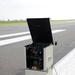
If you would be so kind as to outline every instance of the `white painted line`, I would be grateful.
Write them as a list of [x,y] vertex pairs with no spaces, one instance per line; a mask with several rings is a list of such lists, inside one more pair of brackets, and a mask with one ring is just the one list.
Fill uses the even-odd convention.
[[[16,33],[10,34],[0,35],[0,38],[3,38],[15,36],[19,35],[28,34],[31,32],[27,31],[25,32]],[[65,31],[65,29],[60,29],[62,30],[59,29],[57,30],[53,30],[52,33],[55,33]]]
[[61,32],[67,30],[65,29],[57,29],[59,30],[55,30],[51,33],[56,33]]
[[26,34],[27,34],[31,33],[28,31],[26,32],[16,33],[10,34],[0,35],[0,38],[2,38],[14,36]]
[[[3,40],[0,41],[0,46],[9,44],[22,41],[26,40],[31,39],[31,36],[29,35],[25,36],[19,37],[9,39]],[[52,30],[52,33],[56,33],[61,32],[60,30],[56,31],[58,30],[54,30],[53,32]],[[62,31],[63,31],[63,30],[62,29]]]
[[13,43],[22,41],[31,39],[31,36],[29,35],[25,36],[16,38],[9,39],[0,41],[0,46]]
[[70,52],[58,62],[53,66],[55,66],[55,69],[54,68],[53,71],[53,75],[57,75],[56,74],[55,70],[56,69],[56,70],[58,74],[59,75],[75,75],[75,48]]

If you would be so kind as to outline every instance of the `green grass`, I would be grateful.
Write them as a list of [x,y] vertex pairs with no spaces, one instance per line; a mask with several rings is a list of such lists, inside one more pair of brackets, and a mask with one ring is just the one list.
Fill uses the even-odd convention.
[[75,21],[75,19],[70,19],[72,20],[51,20],[51,22],[71,22]]
[[11,26],[22,25],[26,25],[26,21],[0,21],[0,26]]
[[[0,26],[15,26],[22,25],[26,25],[28,23],[25,21],[0,21]],[[52,20],[50,21],[54,23],[55,22],[75,22],[75,19],[70,19],[72,20]]]

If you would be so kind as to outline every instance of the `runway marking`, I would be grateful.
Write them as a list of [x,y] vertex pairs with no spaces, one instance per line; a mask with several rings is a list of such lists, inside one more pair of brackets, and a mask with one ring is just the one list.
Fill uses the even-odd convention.
[[56,33],[64,31],[66,31],[66,29],[60,29],[52,31],[52,33]]
[[13,43],[22,41],[31,39],[31,36],[29,35],[25,36],[24,36],[16,38],[9,39],[0,41],[0,46]]
[[26,34],[27,34],[31,33],[28,31],[27,32],[23,32],[10,34],[0,35],[0,38],[2,38],[14,36]]
[[[28,36],[23,36],[14,38],[3,40],[0,41],[0,46],[1,46],[13,43],[22,41],[31,39],[31,35],[26,35]],[[52,33],[56,33],[61,32],[66,30],[53,30]]]
[[[0,35],[0,38],[3,38],[15,36],[19,35],[28,34],[31,32],[27,31],[26,32],[14,33],[10,34]],[[59,30],[60,29],[56,30],[53,30],[52,33],[55,33],[65,31],[65,29]]]
[[[58,74],[59,75],[75,75],[75,48],[64,57],[54,65],[56,70]],[[56,75],[56,73],[54,69],[53,70],[53,75]]]

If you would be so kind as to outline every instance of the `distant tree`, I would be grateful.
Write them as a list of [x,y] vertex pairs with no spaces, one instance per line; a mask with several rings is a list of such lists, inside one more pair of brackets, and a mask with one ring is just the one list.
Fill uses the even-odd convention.
[[20,19],[20,21],[23,21],[23,19]]
[[7,20],[10,21],[10,19]]
[[16,18],[14,21],[18,21]]

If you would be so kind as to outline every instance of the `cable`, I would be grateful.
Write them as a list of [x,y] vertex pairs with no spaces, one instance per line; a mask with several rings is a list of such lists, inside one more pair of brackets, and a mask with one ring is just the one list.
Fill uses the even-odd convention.
[[57,71],[56,70],[55,66],[53,66],[56,73],[56,75],[58,75]]

